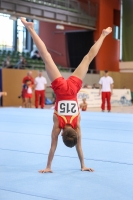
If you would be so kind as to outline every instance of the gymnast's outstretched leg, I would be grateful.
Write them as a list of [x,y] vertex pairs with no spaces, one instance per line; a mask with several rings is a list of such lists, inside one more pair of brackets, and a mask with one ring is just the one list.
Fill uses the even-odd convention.
[[79,65],[75,70],[72,75],[77,77],[82,80],[83,80],[88,70],[89,65],[94,58],[98,53],[103,42],[107,35],[108,35],[112,32],[112,28],[110,27],[109,27],[105,29],[104,28],[99,38],[96,42],[91,48],[88,53],[83,59]]
[[57,78],[62,77],[58,69],[53,60],[44,43],[37,34],[34,29],[34,24],[32,22],[28,22],[23,18],[21,18],[21,21],[30,33],[32,38],[33,38],[34,42],[36,45],[43,60],[45,64],[46,70],[48,74],[49,78],[51,81],[52,82]]

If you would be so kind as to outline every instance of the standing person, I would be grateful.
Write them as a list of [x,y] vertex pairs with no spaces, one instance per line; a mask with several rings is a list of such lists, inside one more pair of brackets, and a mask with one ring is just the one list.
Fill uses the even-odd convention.
[[34,84],[34,80],[32,76],[32,72],[30,71],[26,74],[28,75],[24,77],[22,81],[22,107],[28,107],[26,99],[27,95],[27,90],[28,88],[26,83],[27,81],[31,81],[31,85],[33,86]]
[[32,102],[31,98],[32,100],[32,95],[33,85],[30,80],[27,80],[26,82],[27,88],[27,90],[25,96],[25,107],[27,108],[31,108],[32,106]]
[[[99,95],[101,95],[102,98],[102,103],[101,108],[104,113],[105,107],[105,102],[107,99],[107,109],[109,113],[111,110],[111,106],[110,99],[111,101],[111,96],[113,93],[113,82],[114,84],[112,77],[111,78],[108,74],[108,71],[106,70],[104,71],[105,73],[103,77],[102,76],[99,82],[100,86],[99,93]],[[102,92],[102,96],[101,94],[101,90]]]
[[38,108],[38,104],[40,103],[42,110],[44,107],[45,97],[45,93],[47,81],[45,77],[42,76],[42,72],[40,71],[39,70],[38,77],[36,77],[34,82],[35,86],[35,107]]
[[94,58],[97,54],[103,42],[107,35],[108,35],[112,32],[112,28],[108,27],[108,28],[103,30],[100,37],[92,47],[85,57],[83,59],[79,65],[68,79],[66,80],[63,78],[54,62],[45,45],[36,33],[34,29],[34,25],[32,22],[28,22],[23,18],[21,18],[22,23],[23,23],[30,33],[36,45],[43,60],[44,60],[47,73],[52,83],[52,88],[56,95],[55,111],[53,117],[54,124],[53,127],[51,136],[52,142],[51,140],[51,145],[48,157],[47,165],[45,169],[38,171],[41,173],[45,173],[49,172],[50,173],[52,172],[51,167],[52,162],[57,145],[58,141],[58,137],[62,129],[62,138],[65,145],[69,147],[73,147],[76,145],[77,152],[80,162],[82,171],[88,171],[92,172],[95,171],[91,168],[87,168],[84,163],[84,159],[81,142],[80,114],[77,102],[77,94],[82,86],[82,82],[88,70],[89,65]]

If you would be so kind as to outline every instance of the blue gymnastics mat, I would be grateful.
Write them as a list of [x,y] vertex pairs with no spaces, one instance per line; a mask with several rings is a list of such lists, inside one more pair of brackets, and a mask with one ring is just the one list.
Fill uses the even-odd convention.
[[0,111],[0,200],[53,200],[133,200],[133,114],[125,114],[82,112],[81,114],[82,144],[86,166],[94,169],[95,173],[85,172],[81,172],[80,167],[80,163],[75,148],[68,148],[63,144],[61,136],[59,136],[59,140],[52,166],[53,174],[39,174],[37,170],[45,168],[47,162],[47,158],[51,142],[51,131],[53,123],[52,118],[53,110],[10,108],[1,108]]

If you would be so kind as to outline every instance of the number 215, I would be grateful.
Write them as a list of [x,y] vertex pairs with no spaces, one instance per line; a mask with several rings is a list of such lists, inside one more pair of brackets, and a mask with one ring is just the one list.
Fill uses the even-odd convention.
[[68,112],[75,113],[76,112],[76,108],[75,110],[76,104],[75,103],[71,103],[70,105],[70,103],[66,103],[65,105],[65,103],[61,103],[60,106],[60,113],[65,113],[66,110],[66,113],[70,113]]

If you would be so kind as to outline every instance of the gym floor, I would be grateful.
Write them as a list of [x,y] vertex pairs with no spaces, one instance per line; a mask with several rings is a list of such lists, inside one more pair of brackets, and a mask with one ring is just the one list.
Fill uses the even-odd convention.
[[[53,173],[49,174],[42,174],[38,173],[38,170],[45,168],[51,141],[51,130],[53,123],[52,121],[53,109],[39,109],[1,108],[0,110],[0,200],[49,200],[105,200],[133,200],[133,119],[133,115],[129,113],[120,113],[116,109],[115,113],[113,109],[111,113],[103,112],[98,112],[98,109],[87,112],[81,112],[82,143],[86,166],[93,168],[96,172],[81,172],[79,160],[75,148],[68,148],[63,144],[61,136],[59,136],[59,140],[52,166]],[[133,110],[131,106],[129,110]]]

